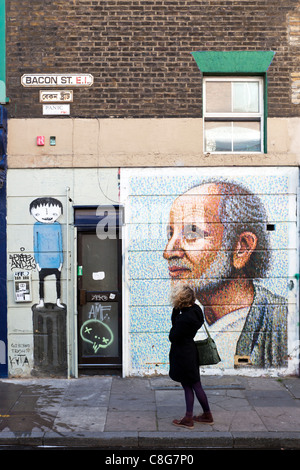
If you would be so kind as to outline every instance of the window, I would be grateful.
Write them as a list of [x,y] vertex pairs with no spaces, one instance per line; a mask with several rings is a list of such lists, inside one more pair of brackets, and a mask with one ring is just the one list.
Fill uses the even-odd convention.
[[224,153],[263,152],[264,146],[264,105],[263,98],[264,82],[262,77],[213,77],[204,77],[203,102],[204,144],[204,151],[212,153]]

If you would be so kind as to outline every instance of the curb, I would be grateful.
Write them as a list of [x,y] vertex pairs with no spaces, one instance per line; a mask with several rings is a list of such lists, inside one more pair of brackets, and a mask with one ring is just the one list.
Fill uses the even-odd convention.
[[206,432],[193,432],[191,436],[188,431],[170,433],[160,432],[116,432],[94,433],[75,433],[62,435],[52,432],[40,433],[42,432],[33,433],[29,436],[22,433],[1,432],[0,443],[1,447],[15,446],[37,448],[61,448],[63,447],[88,449],[95,448],[99,449],[132,450],[168,450],[172,452],[173,449],[180,450],[195,450],[212,449],[219,450],[232,449],[263,450],[267,449],[276,450],[300,450],[300,432],[259,432],[255,433],[243,432],[220,432],[216,433]]

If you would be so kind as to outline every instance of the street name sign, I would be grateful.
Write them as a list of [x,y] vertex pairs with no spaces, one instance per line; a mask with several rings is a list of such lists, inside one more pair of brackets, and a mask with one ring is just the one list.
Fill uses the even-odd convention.
[[51,87],[62,86],[83,87],[87,87],[93,85],[93,76],[90,74],[24,74],[21,78],[21,82],[22,86],[27,87]]
[[40,102],[42,103],[63,102],[72,102],[73,100],[73,90],[40,90],[39,97],[40,95]]

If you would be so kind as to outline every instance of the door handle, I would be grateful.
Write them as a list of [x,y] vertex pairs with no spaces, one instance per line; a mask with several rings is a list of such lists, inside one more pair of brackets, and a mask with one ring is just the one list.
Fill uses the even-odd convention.
[[86,290],[82,289],[80,289],[79,292],[79,305],[82,306],[86,304],[87,303],[86,300]]

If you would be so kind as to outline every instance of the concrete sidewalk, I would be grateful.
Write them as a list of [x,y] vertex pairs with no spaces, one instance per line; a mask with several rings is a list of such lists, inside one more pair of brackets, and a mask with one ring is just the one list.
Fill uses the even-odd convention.
[[[213,425],[195,424],[193,431],[172,426],[172,420],[183,416],[185,411],[184,396],[181,387],[167,377],[123,378],[112,376],[86,376],[76,379],[43,378],[25,379],[0,379],[0,446],[10,446],[40,448],[49,446],[60,447],[75,447],[105,449],[205,449],[300,449],[300,378],[252,378],[240,376],[202,376],[202,382],[207,394],[215,420]],[[199,405],[195,402],[195,413],[201,412]]]

